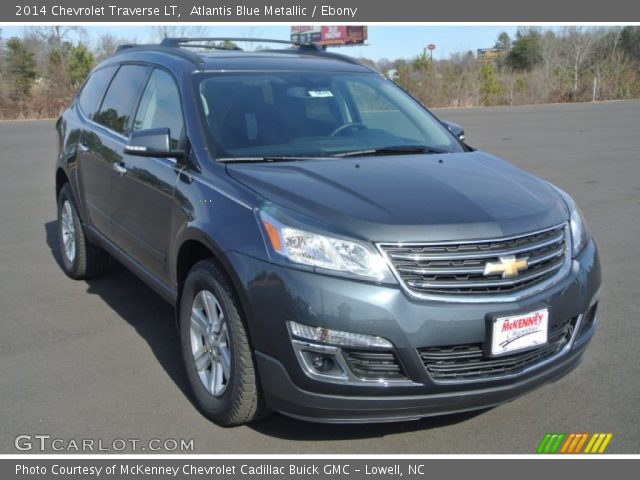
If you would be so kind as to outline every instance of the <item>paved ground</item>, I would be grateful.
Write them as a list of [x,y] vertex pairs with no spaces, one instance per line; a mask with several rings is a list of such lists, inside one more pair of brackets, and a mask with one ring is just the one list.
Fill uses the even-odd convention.
[[509,404],[478,414],[431,419],[411,423],[355,426],[310,425],[278,415],[251,426],[224,430],[204,419],[192,405],[183,377],[170,307],[140,281],[116,264],[107,277],[88,282],[74,282],[65,277],[57,264],[53,188],[53,165],[56,146],[52,121],[0,123],[0,453],[13,453],[16,434],[48,434],[68,440],[87,438],[104,439],[108,443],[115,438],[193,438],[197,453],[531,453],[546,431],[614,432],[609,453],[640,453],[640,321],[638,317],[640,283],[640,101],[604,104],[453,110],[438,110],[437,115],[465,125],[470,143],[494,153],[557,184],[576,197],[600,246],[604,269],[604,289],[601,307],[601,327],[581,367],[564,379]]

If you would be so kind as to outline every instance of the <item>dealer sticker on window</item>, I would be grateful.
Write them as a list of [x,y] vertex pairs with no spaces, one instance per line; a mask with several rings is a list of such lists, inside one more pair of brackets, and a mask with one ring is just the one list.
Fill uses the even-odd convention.
[[496,318],[493,324],[491,354],[497,356],[545,344],[548,340],[548,327],[549,313],[547,309],[541,309],[527,314]]
[[333,93],[331,91],[327,90],[311,90],[307,92],[310,97],[321,98],[333,97]]

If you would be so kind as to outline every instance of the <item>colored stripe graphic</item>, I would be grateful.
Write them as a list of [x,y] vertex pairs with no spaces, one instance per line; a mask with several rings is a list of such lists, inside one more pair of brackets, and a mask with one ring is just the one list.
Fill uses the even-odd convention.
[[585,453],[598,454],[604,453],[605,450],[610,441],[613,436],[611,433],[597,433],[592,436],[585,450]]
[[576,436],[576,434],[575,433],[571,433],[567,438],[561,449],[559,453],[567,453],[568,450],[571,444],[574,440]]
[[575,453],[580,453],[583,447],[589,436],[589,434],[588,433],[585,433],[581,434],[582,438],[581,439],[576,446],[574,454]]
[[539,445],[536,453],[540,453],[551,454],[556,453],[566,435],[565,433],[547,433]]
[[[604,453],[613,436],[613,433],[571,433],[567,435],[566,433],[546,433],[535,452],[539,454],[553,454],[557,453],[564,454],[577,454],[581,453],[592,454],[600,454]],[[586,447],[583,453],[583,448],[586,443]]]
[[545,453],[545,451],[544,450],[547,443],[551,436],[551,434],[547,433],[539,445],[537,449],[536,453]]

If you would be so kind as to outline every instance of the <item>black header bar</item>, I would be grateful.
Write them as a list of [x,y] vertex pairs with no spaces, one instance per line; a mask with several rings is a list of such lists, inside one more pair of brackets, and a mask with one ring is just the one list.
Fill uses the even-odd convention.
[[453,2],[405,0],[219,0],[53,0],[8,0],[0,3],[0,23],[53,23],[64,24],[80,22],[147,22],[156,24],[160,22],[196,23],[215,22],[280,22],[284,23],[299,22],[335,23],[354,22],[358,23],[369,22],[505,22],[516,23],[539,22],[573,22],[588,23],[595,22],[640,23],[640,3],[627,0],[610,0],[606,2],[566,0],[538,0],[534,2],[525,2],[510,0],[457,0]]

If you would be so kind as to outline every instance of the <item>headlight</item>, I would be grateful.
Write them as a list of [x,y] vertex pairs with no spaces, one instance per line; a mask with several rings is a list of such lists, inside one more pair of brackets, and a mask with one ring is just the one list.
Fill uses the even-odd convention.
[[581,212],[572,197],[562,190],[554,186],[554,187],[563,198],[570,212],[570,225],[572,245],[572,253],[574,257],[580,254],[589,241],[590,237],[587,227]]
[[589,236],[585,221],[578,207],[574,203],[574,207],[571,213],[570,220],[570,225],[572,241],[572,248],[574,257],[578,255],[582,251],[589,241]]
[[328,271],[355,276],[381,282],[394,282],[394,278],[381,255],[368,245],[332,237],[284,225],[266,213],[260,212],[260,219],[271,247],[279,255],[294,263]]

